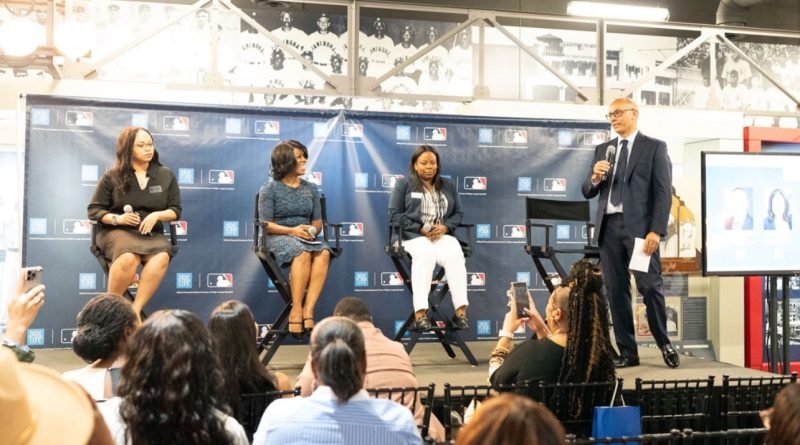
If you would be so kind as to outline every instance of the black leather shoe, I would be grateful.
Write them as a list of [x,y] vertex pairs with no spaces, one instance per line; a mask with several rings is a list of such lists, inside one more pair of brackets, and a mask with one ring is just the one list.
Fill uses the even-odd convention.
[[454,315],[451,321],[454,328],[460,330],[469,330],[468,320],[465,315]]
[[624,368],[636,366],[639,366],[640,363],[638,355],[634,356],[629,356],[621,355],[614,359],[614,364],[616,368]]
[[679,367],[680,363],[679,354],[672,344],[667,344],[661,348],[662,353],[664,361],[667,366],[671,368],[675,368]]
[[432,327],[430,320],[427,315],[428,314],[425,314],[416,319],[416,329],[420,331],[423,331],[430,330]]

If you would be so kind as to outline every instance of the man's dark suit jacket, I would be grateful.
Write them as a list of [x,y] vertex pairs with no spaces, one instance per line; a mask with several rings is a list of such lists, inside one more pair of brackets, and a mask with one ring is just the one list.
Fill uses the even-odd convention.
[[[624,223],[631,236],[643,238],[651,231],[663,236],[666,234],[671,205],[671,164],[665,142],[645,135],[639,131],[634,141],[627,165],[624,185],[623,204],[623,213]],[[591,170],[581,189],[586,200],[599,195],[596,217],[596,228],[594,232],[594,239],[599,245],[603,231],[603,217],[605,216],[611,182],[611,171],[607,180],[600,182],[596,187],[591,184]],[[618,138],[596,146],[593,164],[598,161],[605,160],[607,147],[611,145],[619,146]]]

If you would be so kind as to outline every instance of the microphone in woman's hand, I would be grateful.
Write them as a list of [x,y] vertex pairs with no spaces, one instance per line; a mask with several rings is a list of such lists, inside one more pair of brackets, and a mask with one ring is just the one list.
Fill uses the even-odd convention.
[[125,204],[123,208],[124,213],[132,213],[133,211],[133,209],[131,205],[129,204]]
[[423,225],[423,232],[427,232],[426,233],[431,231],[433,227],[431,223],[427,222]]
[[309,226],[307,230],[307,231],[312,237],[317,235],[317,229],[313,226]]

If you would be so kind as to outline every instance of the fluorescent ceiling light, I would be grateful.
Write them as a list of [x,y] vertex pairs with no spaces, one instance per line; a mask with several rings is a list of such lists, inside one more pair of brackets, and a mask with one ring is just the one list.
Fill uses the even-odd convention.
[[567,7],[567,14],[578,16],[596,17],[614,19],[623,19],[645,21],[666,21],[669,17],[669,13],[668,8],[638,6],[608,3],[603,3],[584,1],[570,1]]

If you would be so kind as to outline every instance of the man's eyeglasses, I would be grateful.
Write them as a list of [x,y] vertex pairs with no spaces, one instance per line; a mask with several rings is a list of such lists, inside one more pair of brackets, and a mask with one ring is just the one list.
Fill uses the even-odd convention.
[[609,113],[604,116],[609,120],[613,118],[618,118],[622,116],[624,112],[630,111],[634,110],[631,108],[632,109],[627,109],[617,110]]
[[143,148],[147,147],[148,148],[154,148],[154,143],[152,142],[147,143],[143,142],[139,142],[134,144],[135,147],[140,149]]

